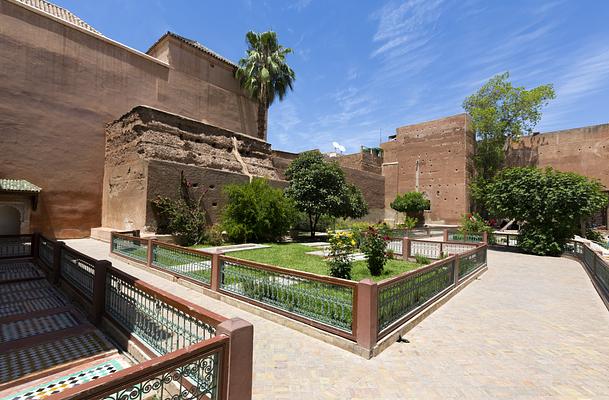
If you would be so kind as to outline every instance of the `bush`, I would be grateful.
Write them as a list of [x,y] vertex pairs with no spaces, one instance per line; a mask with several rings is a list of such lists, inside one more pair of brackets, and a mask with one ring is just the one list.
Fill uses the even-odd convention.
[[590,228],[589,227],[586,231],[586,239],[588,239],[592,241],[601,243],[605,244],[606,241],[604,237],[600,232]]
[[403,223],[399,224],[395,226],[400,229],[405,229],[406,231],[410,231],[416,227],[418,220],[418,218],[410,216],[405,216],[404,219]]
[[415,259],[417,263],[422,265],[426,265],[431,263],[431,261],[428,257],[421,255],[415,255]]
[[197,199],[193,199],[191,192],[191,184],[186,180],[182,170],[180,181],[179,198],[175,199],[159,196],[152,202],[153,208],[157,213],[159,222],[157,231],[161,233],[173,234],[178,244],[188,246],[198,244],[205,240],[205,214],[201,204],[202,196]]
[[429,209],[430,207],[430,201],[425,197],[423,193],[419,192],[407,192],[400,196],[399,193],[395,199],[390,205],[392,209],[399,212],[408,213],[419,213]]
[[477,213],[470,213],[462,215],[461,224],[459,231],[461,233],[482,233],[484,232],[491,233],[495,230]]
[[380,276],[382,273],[387,260],[386,250],[388,237],[384,236],[379,230],[371,226],[363,233],[362,243],[360,246],[360,250],[366,255],[368,268],[372,276]]
[[284,196],[282,190],[271,187],[265,179],[255,177],[250,183],[228,185],[224,188],[228,201],[223,213],[222,226],[227,233],[229,240],[238,243],[243,243],[248,241],[261,242],[277,241],[286,233],[295,219],[296,213],[292,201]]
[[330,253],[327,260],[329,268],[329,272],[331,276],[346,279],[351,279],[351,270],[352,268],[351,255],[355,249],[357,244],[351,232],[341,231],[330,235],[329,239],[330,247]]
[[210,245],[215,246],[220,246],[224,244],[225,243],[222,226],[218,224],[214,224],[208,229],[207,234],[207,241]]
[[523,168],[512,168],[504,170],[488,185],[487,206],[494,215],[525,222],[520,231],[519,245],[524,251],[541,255],[560,255],[564,249],[566,242],[579,232],[581,223],[607,205],[607,198],[600,183],[574,173],[559,172],[549,168],[544,170],[528,167]]

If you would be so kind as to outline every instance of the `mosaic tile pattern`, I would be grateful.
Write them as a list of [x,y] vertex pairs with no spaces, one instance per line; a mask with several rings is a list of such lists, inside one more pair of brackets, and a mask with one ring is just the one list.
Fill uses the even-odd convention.
[[108,360],[108,361],[77,373],[66,376],[52,381],[3,398],[1,400],[36,400],[43,399],[55,394],[60,393],[65,390],[117,372],[125,368],[118,360]]
[[67,303],[58,297],[52,297],[48,298],[41,298],[6,304],[0,304],[0,317],[4,317],[29,313],[36,311],[47,310],[64,306]]
[[44,276],[40,270],[31,262],[27,261],[15,261],[11,262],[0,263],[0,282],[21,279],[30,279],[39,278]]
[[12,322],[0,325],[0,343],[8,342],[64,329],[77,326],[79,323],[73,315],[69,312],[60,313]]
[[18,302],[37,299],[44,298],[63,298],[63,296],[55,289],[51,287],[44,287],[37,289],[33,290],[17,291],[10,293],[6,293],[2,295],[3,297],[2,299],[3,303],[9,303]]
[[107,344],[95,333],[85,333],[87,334],[69,337],[51,342],[44,343],[33,347],[20,349],[15,351],[4,354],[0,354],[0,383],[5,383],[34,372],[40,371],[75,360],[88,357],[110,350]]
[[15,282],[0,284],[0,295],[2,295],[4,300],[4,295],[9,293],[29,291],[35,291],[43,288],[47,288],[51,287],[48,281],[44,280],[33,280],[29,281],[25,281]]

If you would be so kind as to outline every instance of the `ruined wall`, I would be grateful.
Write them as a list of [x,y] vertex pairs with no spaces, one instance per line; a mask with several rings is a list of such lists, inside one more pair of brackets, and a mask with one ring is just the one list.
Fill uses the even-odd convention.
[[39,207],[32,215],[32,228],[60,238],[88,236],[91,228],[101,225],[101,212],[104,160],[104,125],[136,105],[146,104],[256,136],[256,106],[235,85],[231,68],[214,58],[201,52],[197,53],[186,44],[172,37],[155,48],[159,54],[165,54],[170,65],[111,41],[27,9],[8,0],[0,0],[0,76],[1,152],[0,177],[26,179],[42,188]]
[[[159,196],[176,197],[179,193],[180,172],[184,171],[186,179],[192,183],[194,196],[202,196],[209,223],[217,222],[226,200],[222,188],[228,184],[249,182],[248,174],[266,178],[275,186],[282,187],[286,184],[280,181],[272,163],[270,145],[264,141],[177,115],[143,106],[139,106],[107,126],[106,153],[103,199],[103,226],[117,229],[155,229],[156,217],[149,202]],[[233,152],[235,138],[241,161]]]
[[471,159],[474,153],[475,142],[473,133],[470,127],[469,118],[465,113],[432,121],[396,128],[396,139],[381,145],[384,151],[383,175],[385,179],[385,209],[387,222],[394,222],[398,214],[390,208],[390,204],[398,194],[416,190],[417,178],[417,161],[419,166],[418,178],[419,190],[431,200],[431,211],[428,215],[429,223],[458,223],[463,213],[469,212],[470,202],[468,187],[473,171]]
[[598,125],[539,134],[522,138],[519,142],[513,143],[507,154],[506,161],[509,166],[534,166],[542,168],[549,166],[561,171],[574,172],[592,178],[599,179],[605,187],[609,189],[609,124]]
[[378,174],[382,174],[382,166],[383,158],[366,152],[353,153],[355,154],[343,155],[336,158],[340,165],[344,167],[351,168]]

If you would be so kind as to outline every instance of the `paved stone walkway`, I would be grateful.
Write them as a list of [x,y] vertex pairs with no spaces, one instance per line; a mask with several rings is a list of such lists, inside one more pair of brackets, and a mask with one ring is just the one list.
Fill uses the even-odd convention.
[[[609,399],[609,314],[579,263],[565,258],[553,258],[489,251],[489,270],[406,335],[407,343],[396,343],[373,360],[367,360],[285,327],[220,302],[115,259],[110,258],[114,265],[134,275],[228,317],[238,316],[253,323],[255,328],[254,369],[254,399],[261,399],[588,399]],[[89,239],[67,241],[68,245],[97,258],[108,258],[108,245]]]

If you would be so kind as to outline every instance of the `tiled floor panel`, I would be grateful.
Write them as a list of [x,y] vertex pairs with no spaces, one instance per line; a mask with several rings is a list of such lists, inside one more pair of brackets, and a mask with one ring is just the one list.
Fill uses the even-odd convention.
[[4,383],[21,377],[34,372],[40,371],[75,360],[92,356],[112,349],[110,346],[95,333],[91,332],[86,334],[69,337],[27,348],[20,349],[4,354],[0,354],[0,383]]
[[29,281],[24,281],[0,284],[0,295],[4,296],[5,294],[17,292],[32,291],[36,291],[39,289],[52,287],[47,280],[33,280]]
[[21,279],[28,279],[39,278],[44,276],[42,272],[30,261],[14,261],[12,262],[6,262],[0,263],[0,282],[3,282]]
[[79,321],[73,316],[71,312],[60,313],[23,320],[7,323],[0,325],[0,343],[12,341],[69,328],[79,325]]
[[12,395],[4,397],[0,400],[36,400],[43,399],[47,397],[61,392],[65,390],[91,381],[114,373],[127,367],[126,363],[120,361],[116,359],[110,359],[77,373],[70,374],[43,384],[32,387]]
[[59,297],[50,297],[46,298],[41,298],[6,304],[0,304],[0,317],[4,317],[25,314],[36,311],[47,310],[64,306],[67,303]]

